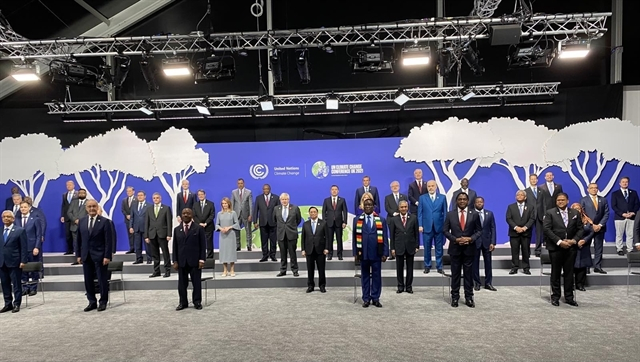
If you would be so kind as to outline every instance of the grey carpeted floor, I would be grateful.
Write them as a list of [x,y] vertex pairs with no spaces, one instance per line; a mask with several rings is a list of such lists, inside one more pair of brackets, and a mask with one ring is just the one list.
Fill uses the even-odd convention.
[[87,303],[82,293],[66,292],[46,293],[47,304],[35,306],[39,296],[31,299],[32,307],[16,314],[8,313],[0,315],[0,361],[326,361],[637,361],[640,330],[640,289],[636,286],[631,297],[626,297],[626,287],[596,287],[578,294],[578,309],[564,304],[554,307],[540,297],[538,287],[498,287],[498,292],[476,291],[477,308],[452,308],[443,300],[441,287],[415,288],[415,294],[395,294],[394,288],[385,288],[381,299],[384,308],[362,308],[360,302],[352,304],[353,288],[329,288],[327,293],[305,293],[305,289],[235,289],[219,290],[217,303],[200,311],[191,308],[177,313],[177,291],[133,291],[127,293],[127,304],[122,304],[122,292],[112,293],[113,307],[104,312],[81,312]]

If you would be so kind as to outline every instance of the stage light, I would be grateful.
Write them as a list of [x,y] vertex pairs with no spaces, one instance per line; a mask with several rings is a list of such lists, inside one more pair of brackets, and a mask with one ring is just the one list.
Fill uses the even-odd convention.
[[131,59],[127,56],[117,55],[114,58],[115,68],[113,77],[114,81],[113,85],[117,88],[121,88],[122,85],[126,79],[130,68]]
[[273,75],[273,81],[275,86],[278,87],[282,86],[283,82],[282,76],[281,61],[280,56],[282,52],[277,49],[273,49],[269,58],[270,65],[270,69]]
[[177,57],[173,58],[162,59],[162,68],[165,75],[170,77],[175,76],[185,76],[191,74],[190,64],[188,59],[181,57]]
[[474,88],[472,88],[468,86],[464,86],[460,91],[461,97],[460,99],[464,101],[466,101],[470,99],[476,95],[473,89]]
[[308,51],[305,49],[295,51],[297,54],[297,62],[296,62],[299,75],[301,84],[309,84],[311,80],[309,68]]
[[402,51],[402,63],[404,66],[425,65],[429,64],[431,54],[431,50],[429,46],[411,46],[413,47],[403,48]]
[[230,56],[212,56],[198,60],[196,64],[195,83],[197,84],[208,81],[230,80],[235,78],[236,69],[235,66],[235,59]]
[[274,105],[272,97],[266,96],[263,97],[259,99],[260,106],[262,111],[273,111],[274,109]]
[[451,50],[444,48],[438,50],[438,63],[436,67],[438,74],[442,77],[448,77],[453,64],[451,61]]
[[396,93],[394,100],[395,103],[401,106],[408,102],[409,98],[405,93],[404,91],[400,90]]
[[74,85],[90,87],[96,88],[97,79],[99,78],[99,72],[97,68],[74,62],[58,60],[54,60],[49,63],[52,83],[59,83],[67,85]]
[[326,106],[326,109],[331,110],[335,110],[339,109],[339,101],[337,97],[334,95],[332,94],[328,96],[325,102]]
[[388,57],[384,50],[390,48],[382,48],[375,46],[372,47],[362,48],[357,52],[357,56],[352,58],[351,62],[352,64],[352,71],[355,73],[360,73],[364,72],[371,73],[376,72],[393,73],[392,57],[391,56],[393,49],[392,47],[388,52]]
[[143,54],[143,57],[139,64],[144,78],[148,86],[148,91],[155,91],[159,89],[156,80],[157,69],[153,61],[153,57],[149,55]]
[[575,39],[570,41],[562,42],[558,42],[558,48],[559,58],[566,59],[585,58],[588,54],[590,50],[590,42],[582,40]]
[[208,108],[204,106],[198,105],[196,105],[196,108],[200,114],[206,115],[210,116],[211,114]]
[[40,78],[38,72],[37,66],[26,64],[24,65],[14,65],[11,76],[17,81],[22,82],[38,81]]
[[144,100],[139,109],[139,110],[147,115],[153,115],[154,113],[155,112],[151,109],[155,108],[153,102],[149,99],[146,100]]
[[528,68],[549,67],[555,57],[556,51],[553,42],[554,41],[541,40],[533,42],[525,43],[516,46],[508,57],[508,68],[512,69],[517,68]]
[[480,60],[477,54],[472,47],[469,45],[463,47],[461,52],[464,59],[473,72],[475,76],[481,76],[485,71],[484,67],[480,64]]

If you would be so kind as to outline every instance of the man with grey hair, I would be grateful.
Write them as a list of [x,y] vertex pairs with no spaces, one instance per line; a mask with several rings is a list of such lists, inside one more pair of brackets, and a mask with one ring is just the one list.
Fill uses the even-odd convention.
[[[126,186],[126,197],[122,199],[121,204],[121,213],[123,214],[125,225],[129,226],[131,218],[131,208],[132,204],[136,201],[135,193],[135,189],[131,186]],[[126,254],[131,254],[135,253],[134,237],[134,233],[127,233],[129,241],[129,248]]]
[[161,275],[160,262],[160,250],[161,248],[164,261],[164,273],[163,277],[166,278],[170,276],[172,264],[171,263],[171,256],[169,252],[168,243],[171,240],[173,228],[173,219],[170,207],[161,203],[162,198],[157,192],[152,195],[153,205],[148,208],[146,213],[145,228],[145,242],[151,253],[154,264],[154,271],[150,278],[158,277]]
[[519,266],[519,252],[522,251],[522,261],[521,266],[523,270],[524,274],[531,275],[530,270],[529,259],[530,255],[531,229],[535,221],[535,210],[526,205],[526,192],[519,189],[516,193],[516,202],[508,206],[506,213],[506,220],[509,227],[509,231],[512,259],[512,266],[509,275],[517,274]]
[[14,206],[13,197],[13,195],[20,194],[19,188],[16,186],[15,186],[11,188],[11,196],[7,198],[5,204],[5,209],[3,210],[12,210]]
[[280,196],[280,205],[276,206],[273,215],[274,220],[276,224],[276,234],[281,256],[281,266],[280,273],[276,276],[280,277],[286,275],[287,265],[287,253],[291,261],[291,267],[294,277],[299,277],[296,251],[298,238],[298,226],[302,220],[300,208],[290,203],[290,197],[288,193],[282,193]]
[[13,194],[12,195],[12,200],[13,204],[10,210],[13,212],[15,218],[20,212],[20,205],[23,200],[22,195],[18,194],[20,193],[15,193]]
[[[391,194],[385,196],[384,204],[385,210],[387,214],[387,219],[388,221],[391,217],[399,215],[399,206],[401,201],[406,201],[408,200],[407,196],[399,192],[400,188],[400,183],[397,181],[392,181],[390,185],[391,190]],[[392,253],[388,260],[395,260],[395,255]],[[410,188],[411,191],[411,185]],[[425,188],[426,191],[426,185]]]

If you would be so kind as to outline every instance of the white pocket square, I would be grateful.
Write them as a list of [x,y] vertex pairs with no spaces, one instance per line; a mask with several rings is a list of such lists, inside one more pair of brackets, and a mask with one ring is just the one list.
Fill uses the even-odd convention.
[[577,215],[572,218],[572,219],[576,219],[577,217]]

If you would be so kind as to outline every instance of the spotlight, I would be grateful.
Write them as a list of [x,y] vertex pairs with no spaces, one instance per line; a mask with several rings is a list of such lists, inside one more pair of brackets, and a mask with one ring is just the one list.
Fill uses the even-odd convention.
[[590,50],[590,42],[585,40],[575,39],[567,41],[558,43],[558,48],[559,58],[564,59],[581,58],[585,58],[588,54]]
[[52,105],[55,111],[59,111],[58,112],[67,110],[66,109],[66,104],[57,100],[52,100]]
[[126,79],[130,68],[131,61],[129,57],[121,55],[116,55],[114,58],[115,63],[114,78],[114,85],[116,88],[120,88]]
[[202,100],[201,104],[196,105],[196,108],[200,114],[208,116],[211,116],[209,109],[210,104],[209,99],[210,98],[206,97]]
[[308,51],[305,49],[295,51],[297,54],[297,67],[300,79],[301,84],[309,84],[311,80],[310,75],[309,68]]
[[464,101],[466,101],[470,99],[476,95],[473,89],[474,88],[472,88],[468,86],[464,86],[460,91],[461,98],[460,99]]
[[335,52],[329,43],[327,43],[322,46],[322,51],[323,49],[326,53],[331,54]]
[[328,96],[325,102],[326,106],[326,109],[331,110],[337,110],[339,107],[339,101],[337,97],[332,93],[332,94]]
[[139,110],[147,115],[153,115],[154,113],[152,109],[154,108],[154,104],[153,103],[150,99],[147,99],[143,101]]
[[471,46],[464,46],[462,49],[462,55],[466,62],[473,72],[475,76],[481,76],[485,71],[484,67],[480,64],[480,60],[476,52]]
[[[366,72],[371,73],[376,72],[393,73],[392,57],[391,56],[393,48],[382,48],[375,46],[377,47],[362,48],[357,52],[357,56],[352,58],[352,71],[355,73],[361,73]],[[389,49],[389,51],[386,55],[384,49]]]
[[396,93],[395,97],[394,102],[399,105],[401,106],[405,104],[409,99],[409,98],[404,91],[400,90]]
[[22,82],[36,81],[40,80],[38,67],[30,64],[26,64],[22,65],[14,65],[13,67],[11,76],[17,81]]
[[273,98],[269,96],[265,96],[259,99],[260,106],[262,111],[273,111],[274,109],[274,107]]
[[443,48],[438,51],[438,63],[436,67],[438,74],[442,77],[448,77],[450,72],[453,65],[451,58],[451,50]]
[[508,68],[512,69],[517,68],[530,68],[549,67],[554,58],[555,58],[556,52],[554,45],[552,41],[541,40],[533,43],[525,43],[517,45],[508,57]]
[[177,57],[173,58],[162,59],[162,69],[166,76],[185,76],[191,74],[190,64],[188,59],[181,57]]
[[94,67],[68,61],[54,60],[49,63],[52,79],[52,83],[59,83],[69,85],[75,85],[95,88],[99,74],[98,69]]
[[196,66],[195,83],[197,84],[208,81],[229,80],[234,79],[236,71],[235,66],[235,59],[230,56],[212,56],[210,57],[204,58],[197,61]]
[[431,54],[431,50],[429,46],[413,46],[411,47],[402,49],[402,63],[404,66],[425,65],[429,64]]
[[280,56],[282,52],[277,49],[273,49],[269,58],[270,64],[270,68],[272,72],[273,76],[273,81],[275,86],[278,87],[282,86],[283,82],[282,77],[281,60]]
[[148,86],[149,91],[155,91],[159,89],[156,80],[157,69],[153,61],[153,57],[149,55],[143,54],[143,58],[140,62],[140,67],[144,78]]

